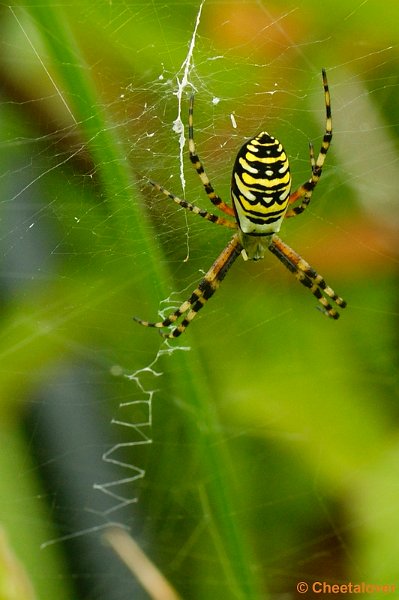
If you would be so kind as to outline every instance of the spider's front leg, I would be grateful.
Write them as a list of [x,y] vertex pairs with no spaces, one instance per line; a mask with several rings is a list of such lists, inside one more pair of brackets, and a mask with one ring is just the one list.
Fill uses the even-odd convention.
[[189,299],[182,303],[182,305],[165,319],[159,322],[151,322],[145,321],[137,317],[133,317],[138,323],[146,327],[154,327],[159,329],[168,327],[177,322],[179,318],[183,317],[182,321],[177,326],[167,333],[161,332],[161,335],[166,338],[175,338],[180,336],[186,329],[199,311],[217,290],[228,271],[241,252],[242,246],[239,240],[238,234],[235,234],[200,282],[198,286],[192,293]]
[[308,288],[322,306],[321,310],[327,316],[333,319],[339,319],[339,314],[335,308],[331,305],[330,301],[334,302],[338,307],[345,308],[347,304],[345,300],[336,294],[336,292],[329,286],[321,275],[312,267],[296,252],[291,248],[276,235],[273,235],[268,249],[281,261],[288,270],[292,272],[298,281],[307,288]]

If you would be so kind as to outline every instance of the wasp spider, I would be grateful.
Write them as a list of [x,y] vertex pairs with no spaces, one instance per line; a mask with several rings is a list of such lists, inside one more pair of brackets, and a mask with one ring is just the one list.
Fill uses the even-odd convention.
[[[194,95],[190,98],[188,124],[188,143],[190,160],[199,176],[209,200],[226,215],[236,220],[220,217],[176,196],[157,183],[150,181],[153,187],[183,208],[214,223],[236,230],[230,241],[187,300],[175,311],[160,322],[150,322],[135,318],[142,326],[171,329],[161,334],[168,338],[175,338],[181,335],[207,301],[216,291],[237,257],[241,254],[244,260],[258,260],[263,258],[267,249],[275,255],[300,283],[309,289],[319,302],[321,311],[331,319],[339,319],[339,314],[330,302],[344,308],[346,303],[305,260],[277,236],[284,219],[302,213],[308,206],[313,192],[319,180],[332,137],[332,126],[330,96],[325,69],[322,70],[326,116],[326,126],[320,150],[316,160],[313,147],[310,142],[311,177],[291,194],[291,178],[288,158],[280,142],[264,131],[245,143],[239,151],[232,171],[231,194],[232,207],[225,203],[216,193],[196,152],[193,134],[193,117]],[[298,201],[297,206],[291,206]]]

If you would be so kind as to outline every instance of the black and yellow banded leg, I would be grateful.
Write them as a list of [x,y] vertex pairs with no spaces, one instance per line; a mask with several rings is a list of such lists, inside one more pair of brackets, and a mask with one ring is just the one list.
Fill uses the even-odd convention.
[[176,327],[167,333],[161,332],[161,335],[166,338],[175,338],[180,336],[190,324],[200,310],[216,291],[232,265],[241,253],[242,247],[237,234],[235,234],[200,282],[198,286],[192,293],[189,299],[184,302],[179,308],[162,321],[158,322],[150,322],[134,317],[137,322],[146,327],[154,327],[159,329],[168,327],[174,324],[183,316],[183,320]]
[[194,95],[190,97],[188,124],[188,136],[189,158],[201,180],[206,193],[210,201],[219,209],[226,214],[230,216],[234,216],[234,212],[233,208],[225,203],[216,193],[204,169],[202,162],[197,154],[194,139],[193,119]]
[[211,213],[185,200],[178,197],[159,184],[149,179],[148,178],[148,182],[157,190],[161,192],[171,200],[183,208],[205,219],[217,224],[233,229],[237,229],[237,223]]
[[295,216],[302,213],[306,209],[310,202],[313,191],[317,184],[321,176],[325,158],[330,146],[332,138],[332,128],[331,105],[329,89],[325,70],[323,68],[322,73],[326,112],[326,125],[321,147],[317,159],[315,160],[313,145],[309,144],[312,175],[310,179],[300,186],[290,195],[289,204],[292,204],[298,200],[302,199],[299,205],[288,210],[285,216],[287,218]]
[[333,301],[336,305],[342,308],[346,308],[346,301],[341,298],[325,281],[323,277],[313,268],[298,254],[286,244],[277,236],[273,235],[269,249],[284,265],[287,269],[291,271],[300,283],[309,289],[323,307],[321,311],[329,317],[335,319],[339,319],[339,314],[335,308],[333,308],[329,300]]

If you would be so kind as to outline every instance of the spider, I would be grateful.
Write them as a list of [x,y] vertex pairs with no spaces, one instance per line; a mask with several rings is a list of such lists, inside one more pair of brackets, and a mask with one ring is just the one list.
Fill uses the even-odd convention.
[[[288,158],[280,142],[264,130],[242,146],[237,155],[232,173],[231,188],[232,207],[225,203],[214,190],[195,148],[193,124],[194,94],[190,97],[188,123],[188,139],[189,157],[212,204],[229,217],[235,217],[235,221],[214,214],[174,195],[161,185],[149,179],[152,186],[180,206],[209,221],[236,231],[229,242],[187,300],[177,309],[160,322],[151,322],[135,317],[136,321],[145,327],[170,328],[168,332],[160,332],[164,338],[176,338],[185,331],[199,311],[217,290],[228,271],[240,254],[244,260],[258,260],[264,257],[266,249],[273,253],[301,284],[310,290],[320,304],[319,308],[328,317],[338,320],[339,314],[330,301],[344,309],[346,303],[305,260],[277,236],[284,219],[299,215],[308,207],[314,190],[321,176],[324,163],[332,138],[332,125],[330,96],[326,73],[323,68],[322,73],[326,115],[325,131],[319,153],[316,160],[312,143],[309,143],[311,170],[311,177],[291,194],[291,178]],[[299,205],[290,206],[299,200]],[[181,318],[180,324],[173,326]]]

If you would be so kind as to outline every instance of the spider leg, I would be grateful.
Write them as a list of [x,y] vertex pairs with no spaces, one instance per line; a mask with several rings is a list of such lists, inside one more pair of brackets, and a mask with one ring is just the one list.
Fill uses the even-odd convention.
[[321,176],[325,158],[330,146],[332,138],[332,124],[330,96],[326,73],[323,68],[322,73],[325,100],[326,114],[326,126],[320,150],[317,158],[315,161],[314,151],[312,143],[309,144],[311,168],[312,174],[310,179],[300,186],[290,195],[289,204],[292,204],[298,200],[302,199],[301,203],[297,206],[290,209],[285,215],[286,218],[292,217],[302,213],[306,209],[310,202],[312,194]]
[[220,217],[205,210],[187,201],[176,196],[170,192],[165,188],[159,184],[151,180],[148,180],[151,185],[157,190],[161,192],[180,206],[188,210],[194,214],[198,215],[205,219],[228,228],[236,229],[237,225],[235,221],[231,221],[222,217]]
[[190,160],[202,182],[206,193],[211,202],[224,213],[230,216],[234,216],[234,212],[233,208],[225,203],[216,193],[204,169],[204,167],[196,151],[194,139],[193,118],[194,96],[193,94],[190,98],[188,124],[188,143]]
[[321,304],[323,313],[330,318],[339,319],[339,314],[336,309],[331,306],[329,299],[342,308],[346,308],[346,301],[336,294],[336,292],[325,282],[324,278],[299,255],[277,236],[273,235],[268,249],[281,261],[288,270],[292,272],[298,281],[303,285],[308,288]]
[[228,271],[234,262],[240,254],[242,247],[237,233],[235,234],[200,282],[198,286],[192,293],[189,299],[182,303],[182,305],[165,319],[159,322],[150,322],[134,317],[135,320],[140,324],[147,327],[164,328],[174,324],[181,316],[184,319],[173,329],[167,333],[160,332],[164,338],[175,338],[180,336],[189,325],[199,311],[217,290]]

